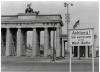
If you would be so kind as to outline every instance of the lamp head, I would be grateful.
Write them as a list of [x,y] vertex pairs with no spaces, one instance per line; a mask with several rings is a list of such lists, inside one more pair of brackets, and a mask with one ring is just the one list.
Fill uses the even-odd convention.
[[64,6],[65,7],[67,7],[69,5],[73,6],[73,4],[71,3],[66,3],[65,1]]
[[64,4],[64,7],[68,6],[67,5],[66,1]]
[[74,4],[70,3],[71,6],[74,6],[72,5]]

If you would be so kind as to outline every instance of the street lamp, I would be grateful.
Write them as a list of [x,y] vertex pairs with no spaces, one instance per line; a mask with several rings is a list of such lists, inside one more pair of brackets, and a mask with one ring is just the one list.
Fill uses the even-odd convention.
[[[64,6],[65,7],[67,7],[67,14],[65,15],[66,17],[65,18],[67,23],[67,48],[69,48],[69,38],[68,31],[68,27],[69,25],[68,24],[70,24],[70,16],[69,9],[69,5],[72,6],[74,5],[71,3],[66,3],[65,1]],[[72,52],[70,47],[70,68],[69,66],[70,70],[69,68],[70,72],[71,72],[71,56],[72,56],[71,52]]]

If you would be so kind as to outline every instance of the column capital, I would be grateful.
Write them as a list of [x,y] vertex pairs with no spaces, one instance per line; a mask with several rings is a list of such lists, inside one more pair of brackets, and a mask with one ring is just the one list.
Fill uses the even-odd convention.
[[56,29],[60,29],[60,27],[56,27]]
[[50,27],[44,27],[44,29],[48,29]]
[[6,29],[10,29],[10,27],[6,27]]
[[10,29],[10,27],[5,28],[8,29]]
[[16,27],[19,28],[23,28],[20,26]]
[[57,26],[60,27],[61,27],[60,22],[56,23]]
[[21,31],[21,28],[17,28],[17,32]]
[[48,29],[48,27],[44,27],[44,29]]
[[21,30],[21,28],[17,28],[17,30]]
[[21,27],[16,28],[19,29],[21,29]]
[[32,29],[36,29],[38,27],[32,27]]

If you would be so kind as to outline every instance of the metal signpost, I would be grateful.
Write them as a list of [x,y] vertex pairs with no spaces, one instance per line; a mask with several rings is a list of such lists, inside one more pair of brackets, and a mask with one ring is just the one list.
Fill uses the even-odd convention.
[[[93,37],[94,34],[93,34],[93,28],[90,28],[90,29],[84,29],[82,30],[80,29],[80,31],[82,31],[84,33],[85,31],[87,31],[87,33],[90,33],[90,35],[87,35],[82,37],[86,37],[87,36],[88,38],[86,39],[86,38],[83,39],[83,38],[81,39],[80,37],[78,40],[76,37],[74,40],[73,38],[70,38],[71,36],[69,36],[71,32],[70,33],[68,28],[69,28],[69,24],[70,24],[70,13],[69,13],[69,4],[70,6],[73,6],[73,4],[72,3],[66,3],[66,2],[64,3],[64,7],[67,7],[67,13],[65,18],[67,23],[67,48],[70,48],[70,64],[69,65],[70,65],[70,67],[69,67],[70,69],[69,70],[71,72],[73,70],[71,69],[71,57],[72,57],[72,50],[71,50],[71,46],[73,46],[74,44],[76,45],[77,44],[79,47],[80,45],[92,45],[92,72],[94,72],[94,38]],[[84,41],[84,43],[83,44],[81,44],[81,41]],[[74,41],[75,41],[74,44],[71,44]],[[74,32],[76,29],[73,29]],[[77,41],[79,41],[78,43]],[[90,31],[88,32],[88,31]],[[89,38],[89,37],[91,37]],[[77,43],[75,44],[75,43]],[[85,42],[86,42],[86,43]],[[84,43],[85,43],[85,44]]]
[[94,34],[93,30],[95,29],[91,28],[88,28],[86,29],[70,29],[69,32],[69,45],[72,46],[88,46],[86,45],[91,46],[92,46],[92,72],[94,72]]
[[[67,22],[66,20],[67,24],[67,48],[69,48],[69,38],[68,31],[69,33],[68,28],[70,27],[68,27],[70,23],[70,16],[69,9],[69,5],[72,6],[74,5],[71,3],[66,3],[65,1],[64,6],[65,7],[67,7],[67,11],[66,18]],[[70,67],[69,71],[71,72],[71,56],[72,58],[71,51],[71,47],[70,49],[70,62],[69,67],[70,65],[69,69]]]

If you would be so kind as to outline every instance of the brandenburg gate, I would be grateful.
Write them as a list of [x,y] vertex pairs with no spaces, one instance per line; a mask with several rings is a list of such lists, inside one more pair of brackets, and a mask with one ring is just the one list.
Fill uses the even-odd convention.
[[48,48],[50,48],[51,39],[52,38],[50,34],[51,34],[51,31],[55,31],[56,34],[55,43],[56,57],[58,57],[62,55],[61,50],[62,52],[61,47],[62,47],[61,44],[61,40],[60,35],[62,34],[61,29],[63,25],[62,20],[62,19],[61,15],[40,15],[36,12],[32,13],[31,12],[27,12],[25,13],[20,13],[16,15],[2,15],[1,18],[1,55],[4,56],[25,56],[26,52],[27,38],[27,31],[32,31],[32,57],[35,57],[40,55],[40,32],[43,31],[44,31],[44,56],[47,56],[48,54]]

